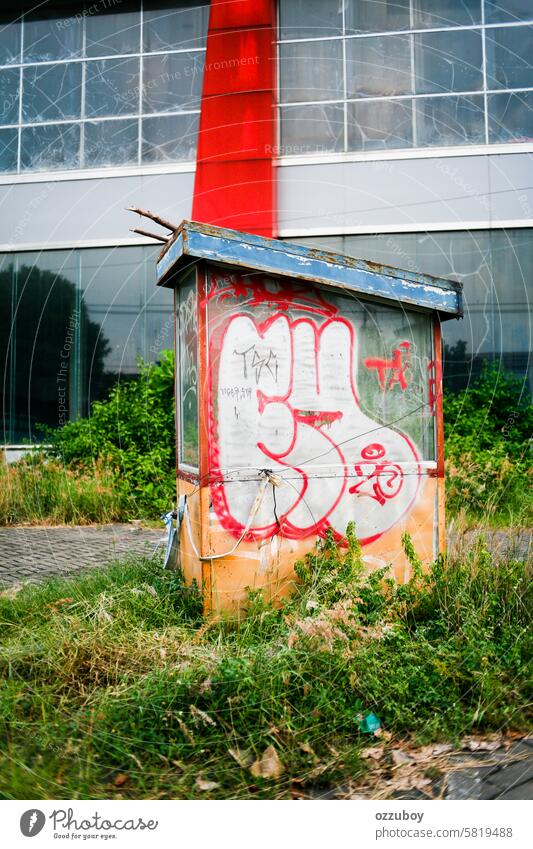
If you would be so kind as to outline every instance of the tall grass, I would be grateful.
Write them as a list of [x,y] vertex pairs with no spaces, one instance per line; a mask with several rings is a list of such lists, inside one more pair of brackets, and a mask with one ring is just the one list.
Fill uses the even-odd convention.
[[[232,622],[203,620],[197,590],[184,587],[178,574],[165,572],[157,561],[134,560],[72,580],[54,580],[37,587],[25,587],[12,599],[0,597],[0,619],[2,683],[0,690],[0,794],[5,798],[196,798],[284,798],[292,788],[329,787],[364,772],[361,750],[369,738],[359,730],[360,717],[373,710],[396,741],[410,736],[418,741],[455,740],[472,731],[530,728],[531,610],[530,564],[513,560],[496,566],[483,546],[475,546],[461,562],[438,561],[423,575],[408,539],[403,542],[412,560],[413,577],[407,585],[397,587],[385,569],[365,575],[357,541],[351,529],[349,549],[340,551],[330,538],[297,566],[300,579],[295,595],[278,608],[266,603],[258,592],[250,594],[246,618]],[[270,746],[276,750],[279,766],[270,777],[261,777],[250,768]]]
[[0,525],[23,523],[72,524],[106,523],[125,520],[136,515],[135,505],[115,484],[115,476],[108,471],[102,462],[98,463],[89,471],[71,471],[58,462],[46,459],[39,454],[12,465],[0,464]]

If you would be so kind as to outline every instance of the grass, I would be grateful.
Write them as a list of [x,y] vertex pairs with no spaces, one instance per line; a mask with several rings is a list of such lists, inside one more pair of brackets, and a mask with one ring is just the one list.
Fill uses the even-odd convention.
[[408,537],[403,541],[414,568],[410,583],[398,588],[383,570],[364,576],[359,546],[351,530],[349,550],[340,551],[330,538],[298,565],[299,584],[295,595],[277,610],[252,592],[246,616],[239,622],[203,620],[197,590],[184,587],[178,574],[165,572],[156,560],[131,560],[69,580],[55,580],[21,589],[14,597],[0,597],[2,683],[0,691],[0,797],[11,798],[287,798],[293,788],[324,788],[363,774],[367,763],[360,754],[371,738],[359,730],[360,718],[372,710],[395,740],[458,740],[464,733],[530,729],[528,709],[531,661],[531,564],[514,560],[496,566],[482,545],[475,546],[460,562],[437,561],[427,575],[422,574]]
[[116,485],[116,478],[102,462],[96,463],[90,471],[70,470],[60,462],[46,459],[39,454],[23,459],[16,464],[8,465],[0,462],[0,525],[27,523],[36,524],[78,524],[107,523],[135,518],[137,514],[135,505]]

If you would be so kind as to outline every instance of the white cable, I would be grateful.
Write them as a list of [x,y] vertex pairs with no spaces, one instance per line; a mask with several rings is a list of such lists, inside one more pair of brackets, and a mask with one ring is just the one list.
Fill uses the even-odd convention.
[[198,551],[195,544],[189,516],[188,503],[185,506],[185,521],[192,549],[197,558],[201,561],[208,561],[218,559],[229,556],[234,553],[249,531],[253,521],[262,503],[268,483],[271,482],[274,487],[278,485],[279,478],[265,471],[262,472],[265,476],[259,491],[254,501],[245,527],[240,537],[236,542],[232,549],[223,553],[208,555],[201,555]]

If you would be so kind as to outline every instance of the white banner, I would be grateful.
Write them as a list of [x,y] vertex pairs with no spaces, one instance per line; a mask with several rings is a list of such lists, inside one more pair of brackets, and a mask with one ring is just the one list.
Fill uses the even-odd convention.
[[134,847],[185,847],[193,849],[305,849],[328,849],[339,844],[348,849],[422,847],[505,847],[520,849],[533,845],[526,814],[531,812],[531,803],[524,801],[306,801],[51,801],[3,801],[1,845],[7,849],[21,846],[39,848],[63,846]]

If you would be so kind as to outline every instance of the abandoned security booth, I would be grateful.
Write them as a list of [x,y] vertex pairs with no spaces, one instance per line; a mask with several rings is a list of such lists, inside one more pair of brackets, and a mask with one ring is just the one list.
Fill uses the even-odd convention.
[[389,564],[399,583],[409,578],[409,565],[402,550],[401,535],[407,530],[422,561],[431,561],[444,546],[444,482],[440,321],[462,316],[461,285],[294,244],[185,221],[164,246],[157,265],[158,285],[174,288],[176,325],[177,465],[179,558],[186,580],[203,588],[206,610],[226,611],[237,607],[247,595],[247,588],[262,589],[272,598],[287,593],[294,578],[293,566],[330,528],[341,543],[349,522],[353,520],[369,571]]

